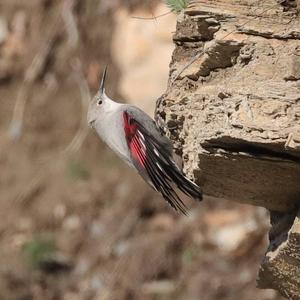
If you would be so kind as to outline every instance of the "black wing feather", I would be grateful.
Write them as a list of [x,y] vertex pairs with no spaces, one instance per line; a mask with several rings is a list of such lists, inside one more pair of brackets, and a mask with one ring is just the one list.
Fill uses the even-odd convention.
[[[131,139],[130,143],[134,143],[134,146],[139,156],[143,158],[142,161],[132,157],[135,166],[138,170],[143,178],[156,190],[161,193],[164,198],[174,209],[186,214],[186,206],[173,188],[172,184],[175,184],[182,192],[191,197],[198,200],[202,200],[202,193],[200,188],[186,177],[178,167],[172,157],[172,153],[169,146],[169,142],[166,137],[157,138],[160,134],[155,126],[151,125],[150,120],[154,123],[150,117],[147,121],[147,127],[150,127],[151,132],[148,130],[133,116],[131,111],[127,112],[130,122],[130,126],[134,125],[136,129],[134,135]],[[153,135],[153,130],[157,131]]]

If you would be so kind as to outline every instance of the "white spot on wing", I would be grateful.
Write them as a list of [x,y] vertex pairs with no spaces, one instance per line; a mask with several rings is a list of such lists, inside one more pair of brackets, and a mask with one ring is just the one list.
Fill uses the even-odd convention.
[[156,162],[156,166],[162,171],[163,171],[161,165],[160,167],[159,163]]
[[143,141],[141,139],[140,142],[145,150],[146,147]]
[[140,142],[144,149],[146,149],[145,142],[144,144],[145,140],[145,139],[143,135],[139,130],[138,132],[139,142]]
[[144,135],[139,131],[138,132],[138,133],[142,140],[145,141]]
[[153,148],[155,154],[159,157],[160,157],[160,155],[156,148]]

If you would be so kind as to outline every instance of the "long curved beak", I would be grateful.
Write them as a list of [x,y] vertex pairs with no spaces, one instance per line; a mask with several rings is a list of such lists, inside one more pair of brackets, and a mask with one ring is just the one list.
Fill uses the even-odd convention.
[[105,83],[107,71],[107,65],[106,65],[103,73],[101,81],[99,91],[101,96],[102,95],[105,93]]

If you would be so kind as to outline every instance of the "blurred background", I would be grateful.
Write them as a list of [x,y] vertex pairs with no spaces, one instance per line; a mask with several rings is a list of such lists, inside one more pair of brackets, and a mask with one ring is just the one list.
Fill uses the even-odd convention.
[[112,98],[137,105],[153,116],[155,101],[167,87],[168,67],[173,50],[172,36],[176,26],[176,15],[171,13],[155,20],[150,18],[170,11],[163,1],[119,0],[0,0],[0,248],[0,300],[55,299],[61,300],[130,299],[162,300],[175,299],[197,300],[224,299],[282,299],[272,290],[257,290],[255,280],[260,261],[267,246],[268,213],[263,209],[211,199],[198,204],[189,202],[189,216],[185,217],[174,212],[157,193],[153,192],[136,173],[119,160],[86,125],[86,109],[91,98],[97,91],[100,75],[105,65],[109,65],[107,92]]

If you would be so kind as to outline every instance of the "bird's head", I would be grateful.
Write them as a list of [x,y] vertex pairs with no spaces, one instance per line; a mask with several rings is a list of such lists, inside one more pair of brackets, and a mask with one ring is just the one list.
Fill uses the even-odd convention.
[[106,112],[107,104],[111,101],[108,97],[105,92],[105,82],[107,70],[107,66],[106,66],[103,73],[100,85],[99,90],[92,100],[89,105],[87,118],[88,124],[90,127],[94,127],[94,124],[101,116],[103,114]]

